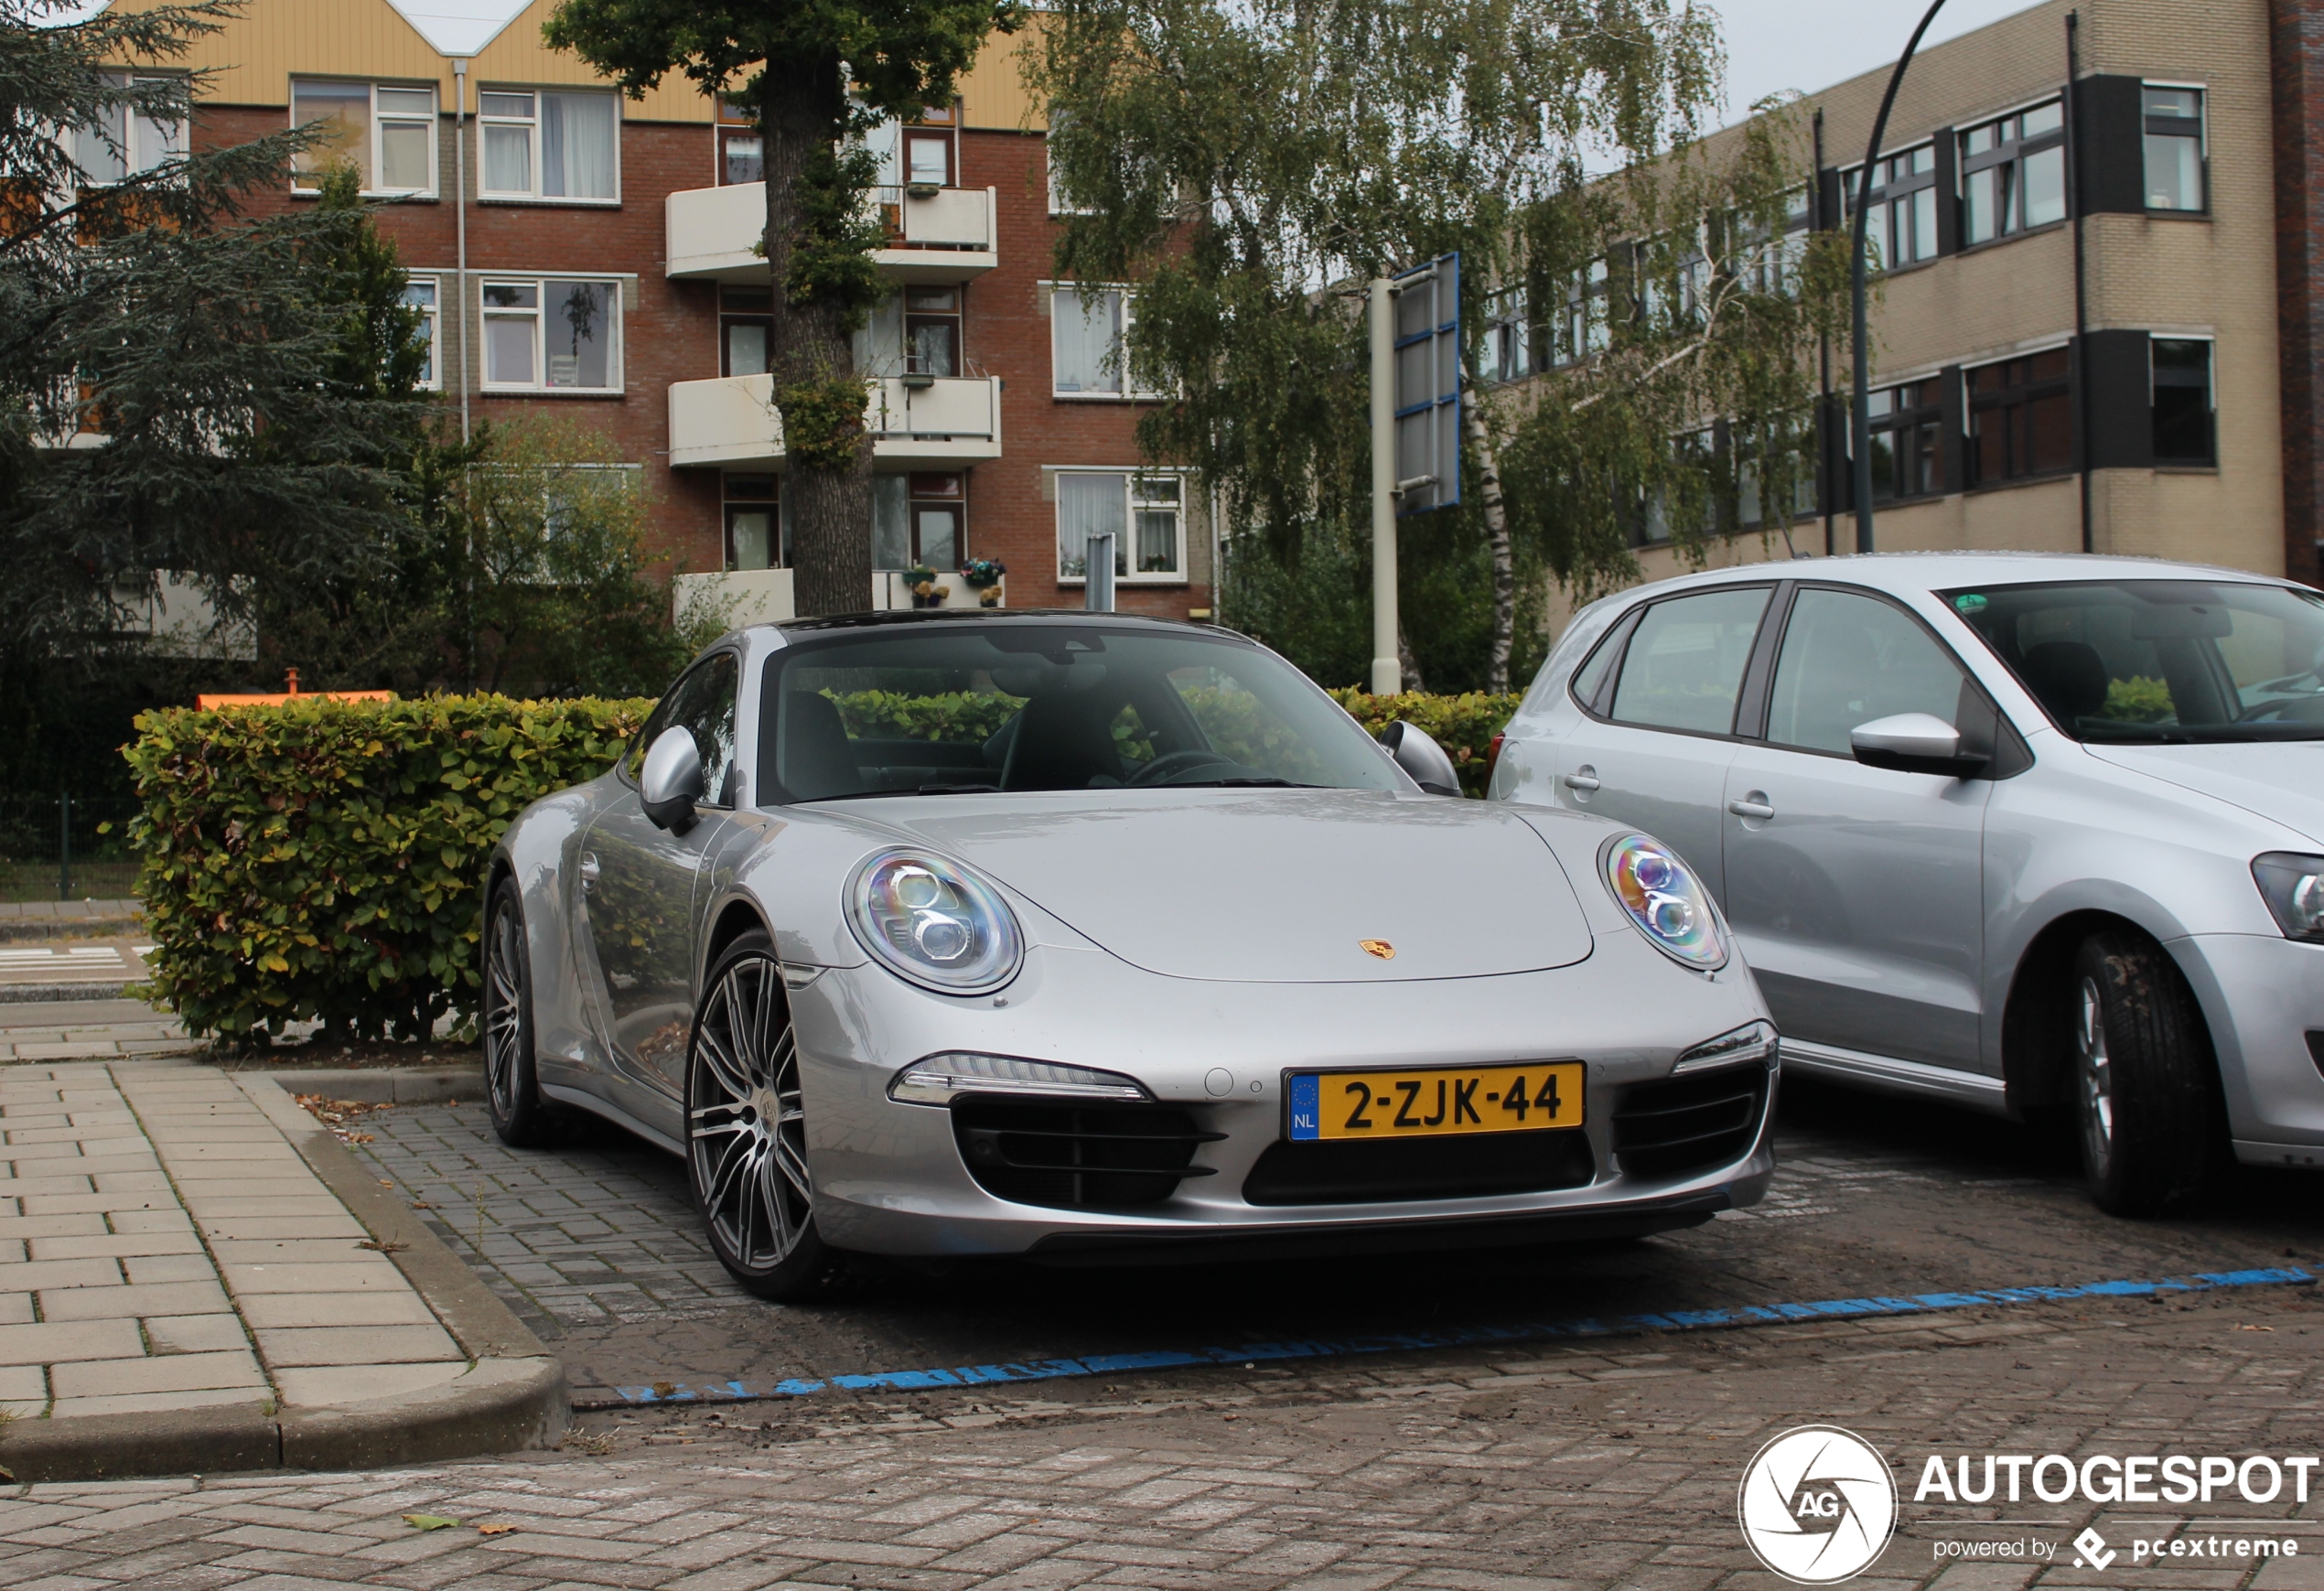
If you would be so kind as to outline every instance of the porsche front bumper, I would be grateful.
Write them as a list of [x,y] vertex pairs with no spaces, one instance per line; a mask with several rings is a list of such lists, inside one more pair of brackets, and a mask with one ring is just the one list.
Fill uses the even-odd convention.
[[[1620,1236],[1688,1226],[1760,1199],[1774,1168],[1767,1143],[1777,1080],[1771,1061],[1671,1079],[1686,1048],[1767,1015],[1749,976],[1738,963],[1715,975],[1680,970],[1628,929],[1600,935],[1586,961],[1552,971],[1470,979],[1332,984],[1243,984],[1163,978],[1089,949],[1036,946],[1018,978],[998,998],[930,995],[870,965],[824,970],[793,995],[820,1231],[842,1249],[900,1255],[1021,1254],[1053,1263],[1187,1260]],[[1584,1124],[1540,1146],[1546,1173],[1518,1191],[1414,1197],[1390,1168],[1376,1194],[1357,1193],[1344,1176],[1307,1188],[1284,1176],[1286,1078],[1298,1070],[1484,1065],[1574,1059],[1586,1067]],[[1150,1109],[1197,1139],[1180,1177],[1128,1183],[1076,1177],[1034,1185],[971,1169],[968,1101],[946,1108],[892,1101],[887,1090],[898,1070],[929,1055],[962,1050],[1041,1059],[1128,1075],[1154,1096]],[[1726,1102],[1723,1128],[1701,1151],[1641,1148],[1660,1091],[1662,1103],[1715,1094]]]

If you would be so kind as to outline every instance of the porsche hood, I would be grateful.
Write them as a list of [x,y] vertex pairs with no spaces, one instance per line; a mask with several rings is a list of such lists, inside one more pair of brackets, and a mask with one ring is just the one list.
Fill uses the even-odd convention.
[[1474,977],[1551,969],[1586,959],[1593,939],[1571,883],[1542,836],[1504,806],[1356,790],[1060,791],[1037,806],[1020,794],[1002,804],[970,795],[880,803],[876,822],[968,863],[1130,963],[1165,976],[1232,982],[1346,983]]

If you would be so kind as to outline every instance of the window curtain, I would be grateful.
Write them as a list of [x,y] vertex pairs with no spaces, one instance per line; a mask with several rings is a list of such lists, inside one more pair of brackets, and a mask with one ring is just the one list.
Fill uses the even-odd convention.
[[543,93],[542,122],[543,194],[555,197],[609,199],[617,198],[614,175],[618,104],[610,93]]
[[543,327],[548,386],[605,389],[610,385],[614,283],[556,281],[545,284],[550,314]]
[[1121,474],[1060,473],[1056,477],[1060,548],[1060,576],[1079,579],[1086,575],[1087,541],[1091,535],[1112,532],[1115,539],[1117,574],[1125,572],[1127,516],[1126,480]]
[[1060,288],[1053,292],[1051,314],[1053,328],[1054,388],[1055,392],[1119,393],[1122,390],[1122,374],[1114,358],[1119,344],[1121,329],[1121,295],[1109,291],[1089,292]]
[[875,570],[899,571],[911,567],[910,546],[910,517],[908,478],[900,475],[875,475],[872,478],[873,515],[873,555]]

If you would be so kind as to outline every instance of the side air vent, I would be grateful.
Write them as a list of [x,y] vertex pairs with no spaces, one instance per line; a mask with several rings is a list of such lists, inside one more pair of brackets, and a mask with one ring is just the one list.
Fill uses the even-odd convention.
[[1271,1206],[1380,1202],[1493,1196],[1585,1187],[1595,1178],[1595,1161],[1585,1134],[1576,1129],[1390,1141],[1276,1141],[1261,1156],[1244,1180],[1243,1198],[1252,1205]]
[[984,1190],[1013,1202],[1055,1207],[1117,1209],[1157,1204],[1170,1198],[1183,1177],[1213,1175],[1212,1169],[1190,1165],[1197,1145],[1220,1140],[1223,1134],[1200,1131],[1185,1111],[1152,1106],[1099,1106],[970,1097],[956,1100],[952,1108],[956,1140],[971,1175]]
[[1613,1146],[1622,1170],[1631,1177],[1656,1179],[1675,1177],[1727,1164],[1744,1157],[1754,1141],[1765,1102],[1769,1073],[1763,1065],[1756,1063],[1631,1087],[1624,1092],[1612,1118]]

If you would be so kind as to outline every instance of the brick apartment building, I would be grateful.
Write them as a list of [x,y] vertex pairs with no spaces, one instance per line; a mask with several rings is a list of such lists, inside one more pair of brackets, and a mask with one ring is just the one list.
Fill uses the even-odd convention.
[[[576,58],[547,49],[539,32],[555,0],[530,0],[497,27],[437,15],[425,0],[248,0],[241,14],[172,68],[209,69],[190,134],[198,147],[228,145],[320,118],[335,134],[328,157],[353,159],[412,277],[411,300],[427,311],[434,350],[429,380],[466,425],[559,415],[604,432],[649,499],[653,535],[685,587],[708,578],[744,618],[788,616],[780,429],[765,373],[769,270],[753,249],[764,222],[758,143],[751,130],[676,73],[641,101],[624,100]],[[1017,41],[999,38],[961,84],[958,103],[876,135],[889,243],[878,263],[896,291],[858,339],[858,361],[873,382],[875,580],[868,605],[908,604],[898,572],[922,564],[944,572],[949,601],[974,602],[952,572],[968,558],[1003,560],[1009,607],[1081,606],[1081,550],[1091,531],[1116,532],[1118,607],[1180,617],[1211,610],[1211,548],[1195,483],[1173,472],[1142,470],[1133,435],[1141,404],[1109,358],[1133,309],[1128,293],[1049,281],[1053,224],[1041,118],[1019,88]],[[158,160],[177,133],[133,128],[126,159]],[[294,206],[313,184],[295,180],[277,202]]]
[[[2323,585],[2324,403],[2324,5],[2316,0],[2050,0],[1915,56],[1884,134],[1869,230],[1888,277],[1872,313],[1875,506],[1878,549],[2084,550],[2205,561]],[[1800,205],[1798,225],[1845,225],[1889,65],[1807,97],[1821,179]],[[1813,554],[1854,550],[1845,349],[1833,349],[1813,493],[1788,527],[1794,548]],[[1784,540],[1752,527],[1713,548],[1716,564],[1786,555]],[[1638,554],[1647,579],[1678,572],[1683,561],[1642,527]],[[1564,353],[1544,328],[1527,363],[1553,378]]]

